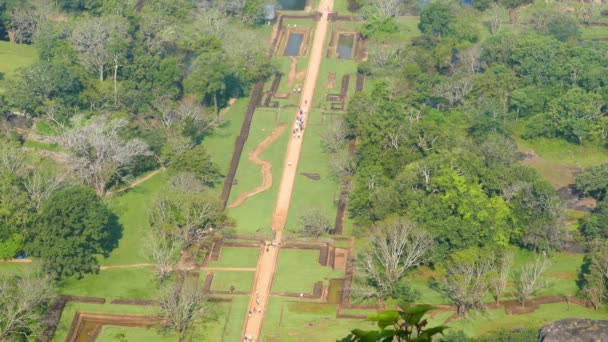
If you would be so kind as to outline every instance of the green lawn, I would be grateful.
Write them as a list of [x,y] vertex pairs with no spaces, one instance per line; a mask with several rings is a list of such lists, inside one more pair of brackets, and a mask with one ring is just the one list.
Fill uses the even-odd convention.
[[[70,295],[81,296],[103,297],[107,300],[120,298],[121,299],[144,299],[148,300],[157,298],[159,289],[158,283],[154,277],[151,267],[139,267],[137,268],[109,269],[100,271],[98,274],[87,274],[82,279],[68,278],[60,281],[58,285],[61,293]],[[168,280],[165,284],[172,284]]]
[[361,319],[336,319],[336,305],[294,301],[290,299],[280,298],[270,298],[268,309],[265,317],[261,341],[296,341],[300,342],[317,341],[334,341],[347,336],[350,331],[355,328],[366,329],[375,329],[375,324],[370,322],[366,322]]
[[241,340],[243,328],[248,309],[249,297],[245,296],[233,296],[232,302],[222,303],[218,303],[215,307],[216,317],[208,322],[204,322],[198,326],[200,333],[200,337],[194,341],[223,341],[228,342]]
[[220,254],[219,260],[209,262],[208,267],[226,267],[255,268],[257,264],[260,250],[257,248],[233,247],[222,247]]
[[597,312],[574,304],[558,303],[541,305],[536,311],[531,313],[518,315],[507,315],[503,309],[493,310],[488,310],[481,312],[474,312],[470,313],[468,318],[464,318],[447,324],[451,329],[458,330],[463,330],[467,335],[472,337],[481,335],[495,329],[506,328],[539,327],[549,322],[575,317],[581,317],[593,319],[606,319],[607,315],[605,309]]
[[272,293],[312,293],[314,284],[319,281],[323,281],[327,285],[329,279],[344,277],[344,272],[340,270],[334,270],[330,267],[324,267],[318,264],[319,251],[313,250],[280,249],[278,263],[272,289]]
[[31,148],[40,150],[55,151],[62,151],[63,149],[62,147],[57,144],[48,144],[37,141],[29,140],[23,144],[23,147]]
[[32,263],[22,263],[4,262],[0,262],[0,274],[3,273],[16,273],[24,271],[32,268],[34,264]]
[[[285,155],[290,130],[287,128],[285,132],[271,145],[261,153],[260,158],[273,163],[272,171],[273,183],[270,189],[250,197],[240,206],[229,210],[229,215],[236,219],[237,232],[244,233],[250,233],[259,232],[267,234],[271,233],[270,229],[277,191],[282,174]],[[255,113],[251,127],[250,133],[242,154],[235,178],[239,183],[232,187],[229,204],[237,198],[239,194],[254,189],[262,184],[261,167],[252,163],[248,159],[248,154],[259,144],[271,134],[277,124],[286,123],[290,121],[295,112],[290,110],[282,110],[277,119],[278,111],[257,109]]]
[[37,51],[35,47],[31,45],[19,44],[15,44],[4,41],[0,41],[0,77],[0,93],[2,89],[7,86],[6,79],[12,75],[16,69],[27,66],[34,63],[38,59],[37,55]]
[[169,336],[165,335],[156,328],[129,327],[109,326],[104,326],[96,340],[96,342],[118,342],[122,341],[135,342],[149,342],[153,341],[158,342],[174,342],[180,339],[176,336]]
[[77,311],[91,313],[125,314],[140,315],[152,315],[157,312],[158,308],[153,306],[115,305],[117,304],[92,304],[68,302],[63,310],[60,321],[52,341],[61,342],[65,341],[74,318]]
[[546,179],[559,188],[573,183],[575,179],[575,171],[604,163],[608,161],[608,150],[603,144],[595,143],[590,143],[581,145],[570,143],[562,139],[557,139],[539,138],[531,140],[525,140],[520,137],[523,130],[521,126],[514,128],[514,136],[518,146],[518,151],[525,152],[533,151],[539,157],[524,161],[526,164],[534,168]]
[[[227,173],[234,149],[234,143],[240,132],[245,115],[246,109],[249,102],[249,98],[239,98],[223,116],[221,124],[210,132],[204,139],[202,143],[218,165],[221,171],[224,175]],[[222,190],[220,185],[219,189]]]
[[[340,186],[338,181],[330,176],[330,156],[323,151],[320,135],[321,131],[328,122],[335,118],[331,115],[324,115],[317,111],[313,111],[307,123],[307,129],[298,167],[288,218],[286,226],[286,230],[294,232],[298,230],[298,220],[302,213],[311,208],[319,207],[325,210],[330,222],[334,222],[336,216],[337,206],[337,199],[339,198]],[[315,173],[320,175],[320,180],[313,180],[301,174],[303,173]]]
[[148,216],[148,211],[152,202],[152,198],[158,194],[165,188],[167,181],[167,173],[161,172],[150,179],[134,188],[122,193],[115,195],[108,200],[108,204],[112,212],[118,216],[118,220],[123,228],[121,238],[116,249],[112,251],[109,257],[100,259],[101,265],[123,265],[141,263],[147,263],[143,251],[143,241],[150,226]]
[[211,289],[215,291],[229,291],[232,285],[234,286],[236,291],[249,291],[251,290],[254,274],[254,272],[240,271],[214,271],[214,276],[213,281],[211,285]]

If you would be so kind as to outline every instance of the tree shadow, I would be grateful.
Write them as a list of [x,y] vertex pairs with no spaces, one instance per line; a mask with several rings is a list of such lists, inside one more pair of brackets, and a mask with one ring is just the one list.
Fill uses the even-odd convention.
[[103,250],[102,255],[107,258],[112,250],[114,250],[118,245],[119,241],[122,237],[123,226],[119,223],[118,216],[114,213],[110,213],[108,220],[108,223],[106,227],[108,234],[109,232],[108,236],[101,245]]

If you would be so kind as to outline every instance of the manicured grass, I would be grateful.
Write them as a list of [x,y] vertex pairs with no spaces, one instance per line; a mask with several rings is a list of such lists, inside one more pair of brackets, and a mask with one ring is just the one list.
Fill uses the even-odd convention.
[[[340,185],[337,179],[332,178],[330,171],[330,155],[324,152],[321,142],[321,132],[331,119],[336,119],[331,115],[324,115],[317,111],[313,111],[309,117],[307,124],[307,129],[298,167],[286,229],[292,232],[299,230],[298,221],[302,213],[311,208],[321,207],[324,210],[329,220],[333,223],[335,219],[337,210],[337,201],[340,191]],[[301,174],[303,173],[315,173],[320,175],[320,180],[313,180]]]
[[344,272],[339,270],[334,270],[330,267],[324,267],[318,264],[319,251],[310,250],[282,249],[279,253],[278,263],[272,290],[273,293],[312,293],[314,284],[320,280],[327,284],[329,279],[334,278],[339,278],[344,276]]
[[153,315],[157,313],[158,308],[154,306],[117,305],[115,304],[92,304],[68,302],[63,310],[60,321],[52,341],[59,342],[65,341],[74,318],[77,311],[91,313],[102,313],[126,315]]
[[250,291],[253,282],[254,272],[240,271],[214,271],[214,276],[213,281],[211,285],[211,289],[217,291],[229,291],[231,286],[234,286],[236,291]]
[[116,342],[120,341],[137,342],[149,342],[153,341],[158,342],[174,342],[180,339],[176,336],[169,336],[165,335],[156,328],[130,327],[108,326],[104,326],[96,340],[96,342]]
[[231,302],[214,303],[213,308],[214,314],[211,320],[204,322],[200,322],[197,326],[197,334],[194,341],[240,341],[242,336],[242,331],[248,308],[249,297],[245,296],[233,296]]
[[[157,298],[159,287],[150,267],[139,267],[135,268],[126,268],[102,270],[97,274],[87,274],[82,279],[68,278],[60,281],[58,286],[62,294],[81,296],[103,297],[107,300],[120,298],[121,299],[143,299],[148,300]],[[166,281],[164,286],[170,286],[171,281]]]
[[256,267],[259,255],[259,248],[231,247],[222,247],[219,260],[209,262],[208,267],[240,267],[244,268],[249,267],[254,268]]
[[503,309],[492,310],[488,310],[480,312],[470,312],[469,317],[448,323],[451,329],[458,330],[462,330],[470,337],[481,335],[495,329],[506,328],[539,327],[549,322],[575,317],[581,317],[593,319],[606,319],[607,312],[603,309],[597,312],[574,304],[561,303],[541,305],[536,311],[526,314],[507,315]]
[[240,132],[249,100],[248,96],[247,98],[239,98],[224,115],[222,118],[222,123],[211,131],[204,139],[202,143],[205,148],[213,158],[218,165],[221,171],[224,175],[227,173],[234,149],[234,143],[236,138]]
[[377,326],[371,322],[366,322],[361,319],[336,319],[336,305],[294,301],[290,299],[280,298],[270,298],[268,309],[265,317],[261,341],[335,341],[347,336],[351,330],[356,328],[363,329],[373,329]]
[[145,182],[125,192],[115,195],[108,200],[109,207],[113,213],[117,215],[118,221],[122,226],[122,236],[116,249],[112,251],[109,257],[100,259],[101,265],[124,265],[142,263],[147,263],[143,251],[143,242],[150,227],[148,216],[148,211],[152,203],[153,197],[162,192],[166,185],[168,177],[166,173],[161,172]]
[[[250,197],[240,206],[229,210],[229,215],[235,219],[237,232],[244,233],[252,233],[257,232],[267,234],[271,234],[270,228],[279,184],[282,174],[285,155],[290,129],[286,128],[285,132],[271,145],[261,153],[260,158],[272,163],[272,171],[273,183],[270,189]],[[277,124],[287,123],[295,115],[295,111],[287,110],[282,110],[277,119],[277,111],[262,110],[257,110],[254,116],[249,137],[245,145],[235,177],[239,184],[233,185],[228,203],[232,203],[237,198],[239,194],[254,189],[262,184],[262,177],[259,166],[252,163],[248,160],[248,154],[259,144],[271,134]]]
[[12,75],[16,69],[27,66],[34,63],[38,59],[37,55],[37,51],[35,47],[31,45],[20,44],[16,44],[4,41],[0,41],[0,73],[3,77],[0,78],[0,94],[6,85],[6,79]]

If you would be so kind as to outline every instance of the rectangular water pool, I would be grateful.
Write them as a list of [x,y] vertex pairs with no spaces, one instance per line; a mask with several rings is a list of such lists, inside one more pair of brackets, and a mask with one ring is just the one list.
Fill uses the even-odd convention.
[[351,59],[352,57],[352,53],[354,42],[354,35],[352,34],[341,34],[339,37],[337,49],[338,57],[340,59]]
[[292,33],[289,37],[285,51],[284,56],[298,56],[299,54],[300,46],[303,40],[303,34],[299,33]]
[[307,0],[278,0],[281,9],[286,10],[304,10]]

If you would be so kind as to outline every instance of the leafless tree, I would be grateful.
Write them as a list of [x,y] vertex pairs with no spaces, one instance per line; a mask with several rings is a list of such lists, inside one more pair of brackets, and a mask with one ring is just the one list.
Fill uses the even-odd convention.
[[345,151],[344,153],[338,153],[332,154],[332,157],[330,159],[330,164],[331,172],[334,177],[338,179],[354,175],[357,166],[355,158]]
[[74,45],[74,48],[83,64],[98,72],[100,81],[104,81],[104,67],[113,61],[116,53],[124,48],[128,40],[128,25],[125,19],[117,16],[92,17],[92,18],[81,22],[77,25],[72,34],[71,39]]
[[17,174],[22,171],[25,164],[26,160],[25,154],[16,147],[10,144],[6,143],[0,143],[0,169],[10,174]]
[[480,68],[480,62],[481,48],[479,44],[477,44],[466,50],[459,52],[460,61],[467,74],[472,77]]
[[179,256],[182,249],[182,245],[179,239],[174,239],[166,232],[161,229],[155,229],[151,230],[144,244],[146,258],[150,263],[154,264],[154,272],[161,285],[176,268],[179,262]]
[[453,77],[438,85],[433,89],[434,95],[441,96],[448,100],[450,108],[453,107],[456,102],[462,101],[471,90],[473,86],[473,79],[468,76],[463,77]]
[[195,243],[200,243],[207,237],[219,231],[224,228],[225,220],[224,214],[217,200],[206,194],[184,193],[173,193],[158,198],[154,201],[150,214],[150,219],[152,224],[157,227],[171,230],[175,237],[181,240],[185,248]]
[[357,262],[357,271],[362,277],[373,280],[377,285],[377,296],[381,297],[393,293],[398,281],[404,276],[407,271],[421,263],[424,259],[433,242],[431,235],[426,231],[418,227],[404,218],[396,218],[381,223],[371,228],[368,248],[359,254]]
[[205,189],[203,182],[191,173],[185,172],[181,172],[173,176],[170,180],[170,184],[174,191],[178,193],[202,193]]
[[41,207],[42,203],[63,185],[64,178],[56,174],[46,171],[33,171],[24,181],[24,186],[27,192],[29,200],[33,208],[37,210]]
[[540,290],[546,287],[548,285],[541,278],[546,271],[550,266],[550,261],[544,257],[537,257],[536,260],[531,263],[525,265],[516,273],[515,280],[515,298],[520,302],[522,307],[524,307],[526,300]]
[[511,251],[497,257],[494,263],[495,273],[490,280],[490,291],[496,303],[498,303],[507,286],[510,271],[513,263],[514,255]]
[[52,4],[49,0],[28,0],[15,7],[8,13],[9,21],[8,30],[14,34],[15,43],[31,43],[34,36],[37,32],[42,24],[47,19],[47,15],[51,14]]
[[321,141],[324,147],[327,152],[335,152],[339,150],[345,144],[346,138],[348,134],[346,126],[343,120],[333,120],[326,126],[321,133]]
[[368,0],[367,3],[370,9],[369,12],[373,13],[378,16],[385,19],[397,17],[400,13],[401,10],[402,0]]
[[461,316],[465,315],[468,310],[480,308],[483,304],[483,297],[487,294],[489,286],[489,277],[494,266],[492,258],[483,257],[472,260],[453,260],[446,265],[445,270],[445,275],[439,277],[438,281],[441,285],[442,292],[457,306],[457,314]]
[[203,289],[195,282],[186,280],[181,288],[171,288],[161,295],[159,302],[160,309],[158,317],[160,323],[163,328],[174,331],[178,334],[180,342],[185,341],[192,331],[195,322],[211,316],[213,312],[213,308],[208,301],[207,296],[203,293]]
[[38,271],[29,271],[22,274],[0,273],[0,341],[18,341],[25,337],[34,340],[38,340],[46,328],[48,322],[47,315],[47,309],[50,301],[54,294],[51,277]]
[[86,183],[94,186],[98,195],[103,196],[106,191],[106,186],[110,180],[124,176],[130,169],[135,158],[139,156],[146,156],[151,154],[146,143],[138,139],[126,141],[120,135],[129,123],[123,119],[107,120],[102,116],[84,124],[76,120],[74,127],[60,136],[58,142],[72,153],[70,166],[76,175]]
[[321,235],[329,233],[334,228],[325,210],[319,207],[313,207],[311,208],[305,209],[299,217],[298,222],[300,231],[305,234],[311,236],[318,237]]
[[490,34],[494,35],[497,33],[501,26],[501,18],[503,14],[503,10],[498,5],[494,4],[491,8],[489,12],[490,16],[489,23]]

